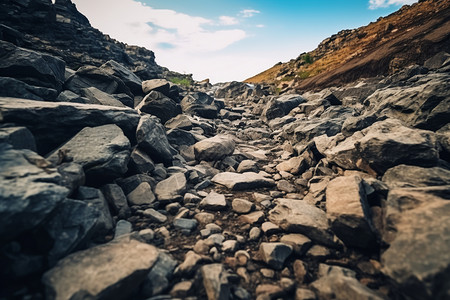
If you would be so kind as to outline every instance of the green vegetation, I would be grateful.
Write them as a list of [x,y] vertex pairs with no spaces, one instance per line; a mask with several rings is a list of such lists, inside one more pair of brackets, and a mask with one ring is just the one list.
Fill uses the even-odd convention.
[[310,72],[308,71],[302,71],[304,72],[300,72],[299,71],[298,76],[300,79],[305,79],[309,77],[310,76]]
[[294,79],[296,77],[291,75],[290,76],[286,76],[281,79],[281,81],[290,81]]
[[177,85],[183,86],[185,87],[189,87],[192,83],[190,79],[183,77],[171,77],[173,78],[169,78],[168,80]]
[[313,58],[307,53],[303,55],[302,54],[301,59],[307,64],[312,64],[313,62]]

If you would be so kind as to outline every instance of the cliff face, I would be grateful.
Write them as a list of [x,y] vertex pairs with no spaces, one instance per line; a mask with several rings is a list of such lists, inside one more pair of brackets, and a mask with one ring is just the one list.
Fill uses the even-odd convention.
[[153,52],[145,48],[124,44],[113,39],[91,26],[87,18],[77,10],[75,5],[69,0],[56,0],[54,4],[49,0],[0,0],[0,39],[7,41],[26,48],[50,54],[61,58],[66,62],[67,66],[75,70],[84,65],[99,66],[110,60],[114,60],[129,68],[137,75],[144,80],[149,79],[165,77],[172,75],[169,70],[158,65],[155,61],[155,56]]
[[436,53],[450,50],[450,5],[449,1],[428,0],[409,6],[405,5],[399,11],[366,26],[351,30],[344,30],[322,41],[316,49],[308,53],[304,53],[289,62],[277,65],[245,81],[249,83],[265,83],[276,84],[280,89],[315,90],[322,88],[339,85],[355,81],[361,78],[365,78],[391,74],[407,66],[421,64]]

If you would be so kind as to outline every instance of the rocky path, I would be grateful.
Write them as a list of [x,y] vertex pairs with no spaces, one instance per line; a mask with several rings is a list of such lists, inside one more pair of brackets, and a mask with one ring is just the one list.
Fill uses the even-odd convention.
[[[74,71],[66,68],[62,60],[3,42],[8,63],[15,67],[0,65],[11,87],[0,99],[0,223],[1,299],[338,299],[447,299],[450,258],[449,209],[450,180],[449,75],[449,54],[442,53],[426,62],[425,66],[413,66],[389,77],[372,79],[349,86],[324,90],[316,93],[273,95],[266,89],[235,82],[214,86],[204,82],[184,89],[163,79],[141,81],[135,74],[116,62],[109,62],[99,67],[86,66]],[[18,57],[28,57],[24,67]],[[29,70],[17,74],[9,70]],[[53,101],[43,101],[51,94]]]

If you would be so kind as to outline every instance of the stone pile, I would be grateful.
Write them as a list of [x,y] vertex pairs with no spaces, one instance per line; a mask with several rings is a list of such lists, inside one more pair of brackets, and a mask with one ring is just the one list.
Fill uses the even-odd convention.
[[446,299],[450,292],[447,281],[450,276],[450,206],[450,150],[449,67],[448,53],[433,57],[423,66],[415,66],[379,80],[304,94],[270,95],[267,89],[234,82],[217,86],[199,83],[186,90],[165,79],[143,80],[127,66],[112,60],[98,66],[82,66],[74,72],[59,58],[2,41],[0,45],[7,58],[0,62],[0,81],[5,83],[0,100],[0,256],[1,299],[247,299]]

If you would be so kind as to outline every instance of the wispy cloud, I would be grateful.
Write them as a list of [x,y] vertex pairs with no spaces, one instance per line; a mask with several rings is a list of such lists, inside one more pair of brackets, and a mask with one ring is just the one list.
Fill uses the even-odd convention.
[[412,4],[418,1],[416,0],[369,0],[369,9],[375,9],[387,7],[393,5],[399,5]]
[[257,24],[256,27],[259,28],[263,28],[266,26],[263,24]]
[[255,14],[259,14],[260,12],[260,11],[252,9],[246,9],[241,11],[240,11],[239,15],[245,18],[249,18],[254,16]]
[[235,25],[239,23],[239,22],[235,17],[227,16],[220,16],[219,19],[221,25]]

